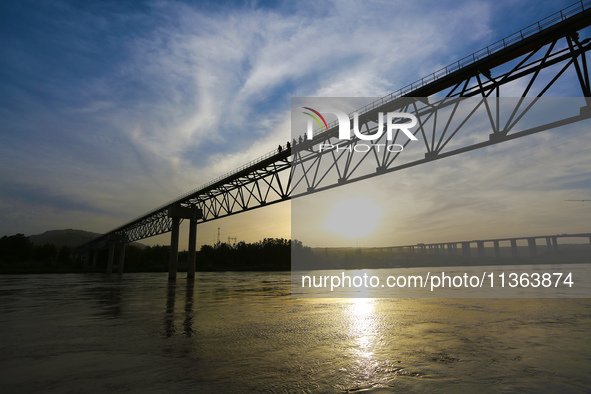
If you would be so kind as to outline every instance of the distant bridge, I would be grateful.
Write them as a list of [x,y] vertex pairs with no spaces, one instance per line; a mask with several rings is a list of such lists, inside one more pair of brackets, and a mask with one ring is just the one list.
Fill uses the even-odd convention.
[[[196,233],[197,224],[240,213],[346,184],[470,151],[586,119],[591,118],[591,86],[585,53],[591,48],[590,39],[580,40],[578,31],[591,25],[591,2],[580,1],[481,50],[474,53],[358,110],[360,127],[367,135],[376,129],[378,112],[400,111],[415,114],[420,119],[431,120],[435,126],[429,127],[422,122],[414,133],[425,149],[423,157],[402,163],[398,153],[372,151],[357,158],[345,149],[339,154],[332,150],[319,152],[312,149],[323,142],[344,148],[359,143],[359,138],[337,141],[338,125],[332,123],[325,132],[316,131],[313,138],[277,153],[273,151],[154,209],[82,246],[85,251],[95,251],[109,247],[107,273],[116,268],[123,273],[125,244],[171,231],[171,250],[168,279],[176,279],[179,229],[182,220],[189,220],[189,257],[187,278],[193,278],[195,271]],[[578,114],[532,128],[520,129],[520,120],[562,75],[568,73],[575,73],[586,102]],[[491,127],[481,138],[480,142],[461,145],[456,135],[476,110],[486,111]],[[507,123],[501,123],[498,104],[495,111],[493,104],[501,96],[501,87],[516,81],[524,82],[525,87],[520,100],[516,100]],[[476,98],[468,115],[459,115],[458,106],[468,97]],[[121,244],[118,267],[114,265],[115,243]],[[460,125],[455,128],[449,128],[452,118],[458,121]],[[543,81],[538,77],[542,71],[551,74]],[[437,94],[443,97],[434,101],[431,96]],[[536,93],[534,83],[541,85]],[[400,141],[405,147],[409,141]]]
[[[501,242],[509,243],[512,257],[519,257],[517,241],[527,241],[528,251],[529,257],[534,257],[538,255],[537,245],[537,240],[541,240],[545,241],[548,252],[556,252],[558,249],[558,238],[587,238],[591,244],[591,233],[577,233],[575,234],[563,234],[531,236],[489,239],[466,241],[443,242],[437,243],[423,243],[408,245],[370,248],[373,250],[389,250],[393,252],[419,253],[440,255],[445,254],[454,255],[458,255],[461,250],[461,255],[467,257],[472,256],[471,247],[475,243],[478,257],[485,257],[485,245],[493,245],[495,257],[501,257]],[[460,245],[460,250],[457,246]]]

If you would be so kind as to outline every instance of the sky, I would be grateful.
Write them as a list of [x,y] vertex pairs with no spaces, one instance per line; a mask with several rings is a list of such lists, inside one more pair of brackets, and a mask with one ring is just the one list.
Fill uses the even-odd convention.
[[[31,235],[50,230],[71,228],[103,233],[264,154],[290,138],[291,97],[381,97],[565,7],[573,1],[539,0],[385,2],[381,1],[248,1],[24,1],[2,1],[0,16],[0,236],[21,233]],[[581,160],[568,162],[584,150],[585,133],[578,137],[562,143],[561,156],[549,160],[548,135],[520,143],[515,149],[554,168],[559,161],[564,176],[573,178],[571,184],[561,180],[551,186],[562,191],[550,200],[562,216],[549,215],[548,201],[540,206],[548,218],[540,222],[538,210],[515,224],[518,207],[533,205],[520,199],[518,205],[511,206],[502,190],[514,190],[533,174],[515,175],[525,156],[494,150],[442,164],[436,177],[432,168],[389,175],[379,182],[366,182],[364,188],[373,192],[380,210],[380,237],[354,239],[325,230],[322,237],[303,240],[315,246],[369,245],[443,241],[504,233],[584,231],[584,221],[589,222],[590,204],[567,203],[561,200],[591,198],[590,176]],[[254,242],[267,237],[291,238],[291,204],[283,203],[198,226],[198,243],[215,243],[219,231],[222,242],[234,236],[239,241]],[[469,208],[482,203],[482,197],[459,194],[458,165],[471,174],[481,168],[490,175],[490,164],[496,169],[495,214],[483,218]],[[405,205],[404,200],[386,204],[389,189],[402,187],[407,200],[404,218],[391,205]],[[358,191],[338,188],[336,194],[325,193],[328,200],[357,198]],[[167,244],[169,234],[142,240],[147,244]],[[541,178],[535,186],[523,189],[529,197],[540,196]],[[311,227],[320,228],[329,208],[319,212],[320,221],[309,221]],[[531,172],[539,175],[542,167],[527,162]],[[502,169],[490,163],[502,155]],[[559,95],[572,95],[566,87]],[[180,238],[187,239],[184,226]]]

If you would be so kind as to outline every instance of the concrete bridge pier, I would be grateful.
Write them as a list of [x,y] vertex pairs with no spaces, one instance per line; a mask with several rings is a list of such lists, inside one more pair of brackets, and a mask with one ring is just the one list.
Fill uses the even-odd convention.
[[478,256],[480,257],[484,257],[485,255],[484,241],[477,241]]
[[109,243],[108,259],[107,264],[107,274],[110,275],[112,274],[114,256],[115,248],[115,241],[111,240]]
[[470,248],[470,242],[462,242],[462,255],[466,257],[470,257],[471,253]]
[[[180,222],[180,217],[172,217],[171,240],[170,252],[169,263],[169,271],[168,280],[175,280],[177,275],[178,253],[179,230]],[[170,210],[169,215],[170,217]]]
[[517,244],[516,239],[511,239],[510,242],[511,243],[512,257],[518,257],[519,255],[517,247]]
[[172,218],[171,239],[171,243],[169,265],[169,271],[168,280],[175,280],[177,275],[178,255],[179,229],[181,219],[189,219],[189,250],[187,274],[187,279],[193,279],[195,275],[196,238],[197,230],[197,221],[202,218],[202,211],[195,206],[188,207],[184,207],[179,204],[169,206],[168,213],[168,217]]
[[88,268],[90,265],[90,251],[86,251],[82,253],[76,253],[75,255],[75,259],[77,259],[79,255],[80,256],[84,268]]
[[[113,269],[117,267],[119,275],[123,273],[125,253],[125,241],[124,237],[118,234],[113,234],[115,235],[110,236],[108,241],[109,249],[108,253],[107,270],[107,274],[110,275],[113,273]],[[119,254],[118,265],[114,265],[115,249],[118,244],[120,246],[119,250]],[[96,255],[97,251],[96,250],[93,259],[93,267],[96,263]]]
[[195,275],[196,255],[196,249],[197,227],[197,221],[202,218],[202,211],[195,206],[191,206],[191,217],[189,223],[189,245],[188,258],[187,279],[194,279]]
[[536,243],[535,238],[528,238],[527,241],[528,241],[529,253],[530,257],[535,257],[537,254],[536,247]]
[[553,250],[552,240],[551,237],[546,237],[546,241],[547,249],[548,252],[552,252]]
[[494,247],[494,251],[496,259],[497,258],[501,257],[499,241],[498,240],[494,240],[496,241],[493,241]]
[[123,242],[120,243],[119,260],[118,271],[119,275],[122,275],[123,274],[124,266],[125,252],[126,244]]
[[195,275],[195,270],[196,248],[197,226],[197,221],[191,219],[189,222],[189,239],[187,275],[187,279],[194,279]]

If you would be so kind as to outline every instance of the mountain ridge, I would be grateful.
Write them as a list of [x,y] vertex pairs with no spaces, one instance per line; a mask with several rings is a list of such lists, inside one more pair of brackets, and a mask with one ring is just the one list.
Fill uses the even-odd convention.
[[[58,247],[66,246],[69,247],[77,247],[102,235],[103,234],[76,229],[63,229],[59,230],[50,230],[40,234],[32,235],[28,236],[28,239],[34,244],[39,245],[52,244]],[[146,245],[137,242],[133,242],[132,245],[140,247],[146,247]]]

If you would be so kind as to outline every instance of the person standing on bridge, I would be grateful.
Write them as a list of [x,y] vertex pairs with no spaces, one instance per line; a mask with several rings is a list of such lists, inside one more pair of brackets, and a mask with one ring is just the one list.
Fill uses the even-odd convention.
[[278,147],[278,153],[281,153],[282,151],[282,147],[280,144]]
[[286,148],[288,151],[291,147],[291,145],[289,141],[288,140],[286,144]]

